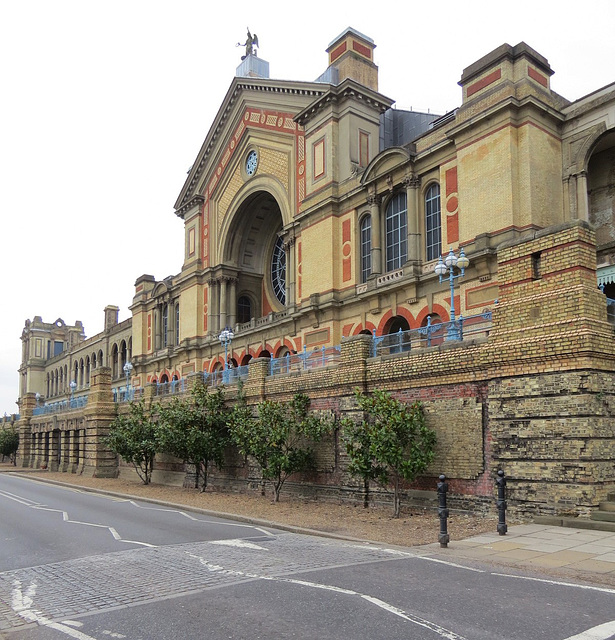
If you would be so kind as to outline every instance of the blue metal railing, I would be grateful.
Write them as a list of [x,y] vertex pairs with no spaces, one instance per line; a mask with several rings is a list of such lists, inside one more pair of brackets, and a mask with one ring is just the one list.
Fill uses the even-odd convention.
[[269,366],[269,375],[272,376],[291,372],[292,371],[300,371],[321,368],[332,364],[336,364],[340,361],[341,351],[340,346],[321,347],[308,352],[304,345],[303,352],[295,354],[287,354],[280,358],[271,358]]
[[372,346],[372,357],[384,355],[407,352],[413,349],[424,348],[434,346],[446,341],[462,341],[471,337],[488,336],[492,328],[492,311],[466,317],[461,316],[453,322],[431,324],[431,320],[429,316],[427,326],[405,331],[400,330],[396,333],[373,337]]
[[191,391],[195,382],[199,381],[206,386],[216,387],[222,385],[230,386],[237,383],[239,379],[245,379],[248,375],[248,365],[210,372],[201,372],[193,374],[179,380],[163,383],[156,384],[155,396],[180,395]]
[[34,416],[52,414],[71,410],[84,408],[87,404],[88,400],[88,396],[78,396],[70,399],[51,403],[46,405],[34,408],[33,413]]

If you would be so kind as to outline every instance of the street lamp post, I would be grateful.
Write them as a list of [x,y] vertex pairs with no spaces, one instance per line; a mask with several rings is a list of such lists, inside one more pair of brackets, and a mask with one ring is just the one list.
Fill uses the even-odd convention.
[[126,379],[126,400],[130,400],[130,381],[131,375],[133,368],[132,362],[127,361],[124,366],[123,369]]
[[[450,325],[447,334],[447,339],[452,340],[461,340],[461,335],[460,329],[457,325],[455,315],[454,290],[454,280],[464,276],[465,270],[469,265],[469,260],[465,255],[463,248],[461,248],[458,257],[453,251],[451,247],[449,253],[443,261],[441,255],[434,269],[435,273],[439,276],[439,281],[441,284],[448,271],[448,278],[450,283],[451,301]],[[454,268],[459,269],[459,274],[454,275]]]
[[77,384],[75,380],[71,380],[69,384],[70,390],[70,404],[71,408],[74,402],[74,393],[77,386]]
[[227,327],[221,331],[218,337],[221,344],[225,350],[224,369],[225,373],[224,376],[225,382],[227,382],[228,374],[228,347],[232,342],[233,337],[234,339],[234,333],[230,327]]

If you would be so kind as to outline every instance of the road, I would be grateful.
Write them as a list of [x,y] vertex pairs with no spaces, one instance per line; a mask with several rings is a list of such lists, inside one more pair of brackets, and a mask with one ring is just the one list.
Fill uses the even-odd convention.
[[479,564],[457,563],[432,557],[426,549],[400,549],[293,534],[148,504],[55,486],[4,473],[0,477],[0,628],[8,640],[103,640],[122,637],[130,640],[209,639],[326,639],[499,640],[604,640],[615,637],[615,590],[552,580],[548,576],[529,575]]

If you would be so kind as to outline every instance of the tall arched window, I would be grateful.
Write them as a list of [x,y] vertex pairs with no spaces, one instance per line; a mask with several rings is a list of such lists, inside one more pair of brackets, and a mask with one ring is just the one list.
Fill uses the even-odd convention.
[[425,224],[426,246],[426,260],[428,261],[437,259],[441,254],[441,219],[440,196],[440,189],[439,184],[435,183],[430,185],[425,194]]
[[238,297],[237,304],[237,322],[241,324],[246,323],[250,321],[252,316],[251,307],[251,299],[247,296],[243,295]]
[[180,306],[178,301],[175,306],[175,346],[179,345],[180,341]]
[[164,304],[162,307],[162,347],[168,347],[168,305]]
[[273,290],[277,299],[282,305],[286,305],[286,258],[284,244],[282,238],[278,237],[275,244],[272,256],[271,267],[271,274]]
[[361,267],[361,282],[366,282],[371,272],[371,215],[367,215],[361,220],[360,227],[360,245]]
[[406,262],[407,256],[407,201],[405,192],[400,192],[393,197],[387,206],[385,219],[386,227],[386,271],[391,271],[400,268]]

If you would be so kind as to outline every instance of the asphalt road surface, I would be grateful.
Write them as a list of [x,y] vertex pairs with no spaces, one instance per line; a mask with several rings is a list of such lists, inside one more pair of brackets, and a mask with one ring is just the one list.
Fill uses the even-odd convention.
[[615,591],[484,565],[442,560],[429,555],[429,550],[360,544],[283,532],[148,504],[59,487],[4,473],[0,475],[0,633],[9,640],[106,640],[113,637],[134,640],[315,639],[496,640],[604,640],[615,638]]

